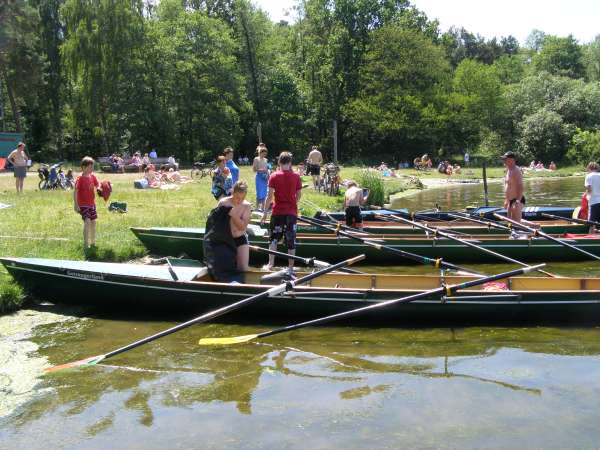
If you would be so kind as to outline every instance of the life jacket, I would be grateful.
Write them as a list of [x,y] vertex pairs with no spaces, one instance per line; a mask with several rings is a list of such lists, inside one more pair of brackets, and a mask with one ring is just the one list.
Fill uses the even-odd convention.
[[579,219],[588,220],[589,210],[589,204],[588,202],[587,193],[583,193],[581,200],[581,205],[579,210],[578,217]]

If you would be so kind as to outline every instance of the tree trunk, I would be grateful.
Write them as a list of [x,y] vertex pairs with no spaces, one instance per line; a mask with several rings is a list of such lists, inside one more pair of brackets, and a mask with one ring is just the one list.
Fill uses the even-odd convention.
[[246,43],[248,63],[252,80],[254,98],[257,116],[259,122],[263,122],[262,110],[259,92],[257,68],[256,67],[255,56],[253,50],[246,19],[246,11],[240,10],[241,19],[241,23],[243,30]]
[[2,69],[2,73],[5,83],[9,99],[11,106],[13,117],[15,124],[17,133],[22,133],[22,130],[20,117],[20,113],[16,104],[13,91],[7,75],[3,67]]

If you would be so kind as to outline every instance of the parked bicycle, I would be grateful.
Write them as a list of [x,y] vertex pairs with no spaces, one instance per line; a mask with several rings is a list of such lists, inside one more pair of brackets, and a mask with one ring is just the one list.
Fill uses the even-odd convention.
[[39,190],[46,190],[59,189],[66,190],[74,188],[74,183],[72,178],[67,178],[62,169],[63,162],[59,162],[50,166],[46,164],[41,164],[37,171],[40,179],[38,186]]
[[195,180],[197,179],[201,179],[207,176],[211,176],[211,175],[214,170],[216,166],[215,160],[208,163],[198,162],[194,162],[190,174],[190,178]]
[[329,195],[334,196],[339,194],[340,180],[340,167],[333,163],[328,163],[324,166],[323,187],[323,191]]

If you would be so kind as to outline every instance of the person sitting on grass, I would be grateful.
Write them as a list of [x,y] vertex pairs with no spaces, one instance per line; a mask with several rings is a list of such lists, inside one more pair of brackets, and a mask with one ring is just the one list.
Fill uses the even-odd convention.
[[101,186],[97,179],[93,173],[94,160],[87,156],[83,158],[81,163],[82,173],[76,180],[73,199],[74,201],[74,210],[80,214],[84,222],[83,234],[84,240],[84,253],[92,252],[96,250],[96,226],[97,214],[95,202],[95,194],[97,189],[101,193]]
[[146,179],[149,188],[160,188],[160,181],[155,170],[154,164],[150,164],[150,165],[146,167],[145,172],[144,178]]

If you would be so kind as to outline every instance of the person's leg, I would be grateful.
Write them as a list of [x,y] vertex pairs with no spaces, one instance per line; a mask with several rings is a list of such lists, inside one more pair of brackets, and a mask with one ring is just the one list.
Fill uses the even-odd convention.
[[246,272],[249,267],[249,245],[245,244],[237,247],[237,268],[239,271]]
[[[292,256],[296,256],[296,226],[297,218],[294,216],[285,216],[285,227],[284,231],[286,248],[287,248],[287,253]],[[288,262],[288,269],[293,270],[295,260],[289,257]]]
[[89,239],[88,241],[90,246],[95,246],[96,244],[96,220],[94,219],[95,220],[90,220],[89,231]]
[[16,191],[17,193],[21,192],[19,190],[19,177],[15,177],[15,185]]
[[90,219],[86,218],[85,220],[84,218],[83,236],[84,242],[84,249],[87,249],[89,246],[89,237]]
[[[273,216],[272,214],[270,221],[270,242],[269,249],[273,251],[277,251],[278,243],[281,239],[283,235],[283,228],[281,222],[282,216]],[[271,270],[275,264],[275,256],[270,254],[269,257],[269,261],[266,267],[263,267],[267,270]]]

